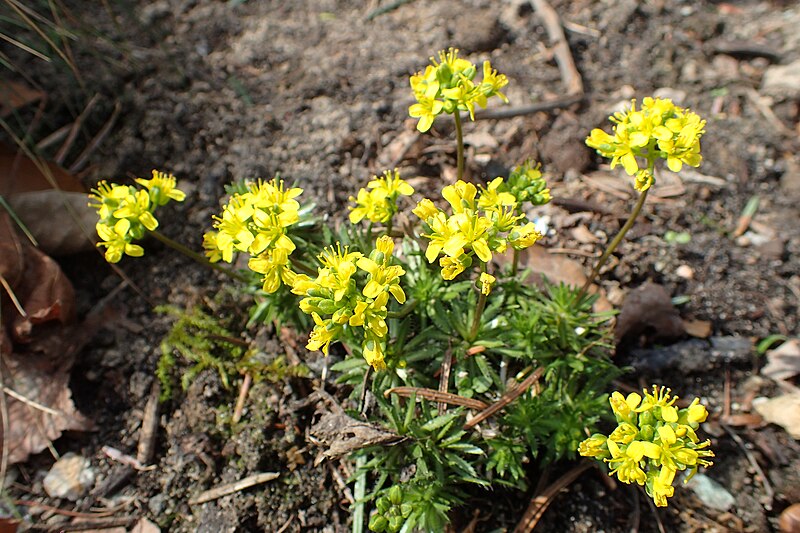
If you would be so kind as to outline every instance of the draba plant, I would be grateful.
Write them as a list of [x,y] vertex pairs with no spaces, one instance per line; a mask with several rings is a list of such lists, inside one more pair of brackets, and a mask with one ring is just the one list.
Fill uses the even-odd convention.
[[[451,510],[494,485],[526,490],[532,469],[581,454],[596,458],[623,482],[643,484],[658,505],[666,505],[678,471],[710,466],[708,441],[700,442],[696,432],[708,413],[696,400],[686,409],[677,409],[667,388],[624,397],[617,391],[608,397],[609,383],[622,373],[610,360],[610,313],[595,313],[588,287],[638,214],[655,176],[656,160],[665,159],[670,170],[701,163],[699,141],[706,123],[668,100],[646,98],[641,107],[614,114],[614,135],[594,129],[586,143],[633,175],[640,198],[628,222],[600,258],[586,287],[526,283],[527,273],[520,270],[520,252],[544,238],[529,216],[552,198],[538,164],[530,160],[483,184],[464,180],[461,112],[470,115],[493,97],[507,101],[500,91],[509,81],[486,61],[479,81],[477,67],[450,48],[409,80],[416,102],[408,111],[425,133],[441,115],[451,114],[456,126],[458,178],[433,197],[421,197],[397,170],[385,170],[350,198],[349,224],[333,229],[310,216],[311,208],[302,201],[302,190],[277,178],[243,183],[229,189],[230,196],[204,238],[205,257],[191,256],[245,282],[241,295],[253,295],[249,323],[286,324],[308,333],[307,349],[340,356],[330,368],[340,386],[337,390],[346,413],[390,436],[391,446],[367,440],[350,448],[356,465],[353,531],[442,531],[450,520]],[[144,251],[132,242],[148,233],[178,249],[182,247],[156,232],[152,209],[166,198],[183,199],[173,180],[156,173],[161,181],[136,181],[147,189],[101,184],[94,193],[101,219],[98,229],[109,262]],[[608,401],[619,426],[607,437],[596,429],[609,421]],[[233,271],[219,265],[234,262],[238,254],[246,255],[248,271]],[[394,224],[400,209],[412,211],[417,224]],[[225,380],[228,368],[207,357],[194,363],[216,368]],[[181,351],[173,339],[169,349]]]

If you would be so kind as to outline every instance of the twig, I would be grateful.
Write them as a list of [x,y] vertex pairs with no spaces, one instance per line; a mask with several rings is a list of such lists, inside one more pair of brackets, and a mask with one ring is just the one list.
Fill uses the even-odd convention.
[[731,437],[741,449],[759,478],[763,486],[766,498],[764,506],[767,511],[771,510],[774,499],[774,491],[767,477],[755,458],[745,444],[741,438],[730,426],[723,422],[720,422],[721,427],[727,431]]
[[2,365],[0,363],[0,385],[2,385],[2,391],[0,391],[0,417],[2,417],[2,426],[3,436],[1,444],[3,449],[0,453],[0,492],[5,493],[5,483],[8,464],[9,447],[8,444],[9,425],[8,416],[8,407],[6,401],[4,379]]
[[281,474],[273,472],[268,472],[264,473],[258,473],[232,483],[226,484],[213,488],[202,493],[195,498],[189,500],[190,505],[199,504],[214,500],[278,478]]
[[289,527],[294,520],[295,519],[295,515],[294,514],[289,517],[289,519],[275,532],[278,533],[283,533],[288,530]]
[[52,513],[75,518],[90,518],[88,519],[101,518],[111,516],[117,512],[121,508],[119,507],[105,511],[87,512],[81,512],[62,509],[41,503],[28,500],[13,500],[14,505],[41,509]]
[[110,117],[69,168],[70,172],[75,173],[83,167],[89,157],[103,141],[112,129],[120,113],[122,108],[120,103],[117,101]]
[[489,405],[477,399],[467,398],[450,393],[444,393],[431,389],[412,387],[395,387],[389,389],[384,392],[384,396],[388,398],[389,394],[396,394],[402,397],[410,397],[414,395],[428,400],[463,406],[475,410],[485,410]]
[[528,105],[485,110],[480,110],[475,113],[475,120],[490,119],[504,119],[527,115],[543,111],[548,111],[568,107],[574,104],[579,103],[589,98],[589,94],[576,94],[568,96],[540,102]]
[[591,258],[595,258],[599,257],[599,254],[594,252],[590,252],[578,249],[566,248],[548,248],[547,252],[551,254],[577,255]]
[[631,533],[638,533],[641,519],[641,514],[639,492],[630,486],[629,492],[632,496],[633,511],[632,512],[628,522],[629,526],[628,528]]
[[527,377],[516,387],[508,391],[496,402],[479,413],[464,424],[463,429],[468,430],[490,417],[510,403],[529,389],[532,385],[538,381],[544,372],[544,367],[539,367]]
[[234,424],[238,423],[241,419],[244,406],[249,389],[252,382],[252,377],[250,373],[245,373],[243,381],[240,389],[232,419],[232,423]]
[[748,98],[756,107],[759,111],[778,132],[785,136],[793,137],[797,134],[785,125],[775,114],[771,107],[766,102],[764,98],[759,95],[755,89],[749,87],[744,90]]
[[585,471],[592,466],[592,463],[584,462],[571,470],[565,474],[549,486],[539,495],[533,498],[522,518],[514,530],[514,533],[529,533],[533,530],[555,496],[563,489],[574,481]]
[[[449,347],[446,351],[442,360],[439,379],[439,392],[446,394],[448,393],[449,385],[449,380],[451,373],[453,358],[452,350]],[[447,406],[446,402],[439,402],[438,407],[438,414],[443,414]]]
[[352,492],[348,486],[347,486],[346,482],[336,466],[334,466],[332,462],[328,460],[327,464],[336,483],[339,487],[341,491],[344,498],[352,505],[355,503],[355,500]]
[[64,143],[55,156],[53,161],[62,166],[68,152],[72,146],[83,123],[100,98],[100,94],[95,94],[89,101],[84,109],[77,118],[73,124],[67,137]]
[[62,412],[53,409],[28,398],[17,392],[7,386],[3,385],[2,387],[2,391],[9,396],[33,408],[54,416],[64,416]]
[[156,379],[153,383],[144,411],[140,431],[136,457],[140,464],[146,465],[153,459],[155,444],[159,421],[158,412],[160,392],[160,382]]
[[580,94],[584,92],[583,82],[574,62],[568,43],[565,36],[559,16],[546,0],[530,0],[537,14],[541,17],[550,39],[553,43],[553,50],[563,82],[567,90],[567,94]]
[[84,531],[105,529],[109,529],[115,527],[128,527],[140,519],[136,516],[115,517],[87,521],[57,524],[48,527],[44,531],[53,532],[78,531]]

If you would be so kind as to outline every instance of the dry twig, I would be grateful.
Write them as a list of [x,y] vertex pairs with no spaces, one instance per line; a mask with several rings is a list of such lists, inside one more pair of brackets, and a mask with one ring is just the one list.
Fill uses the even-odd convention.
[[514,533],[529,533],[533,530],[556,495],[575,480],[586,470],[592,466],[588,461],[575,467],[549,486],[539,495],[533,498],[522,518],[514,530]]
[[566,39],[559,16],[546,0],[531,0],[532,5],[544,24],[550,39],[553,43],[553,50],[563,82],[569,95],[582,94],[584,90],[582,79],[577,69]]
[[496,402],[479,413],[464,424],[463,429],[468,430],[490,417],[502,409],[530,388],[535,383],[538,381],[544,372],[544,367],[539,367],[527,377],[516,387],[508,391]]
[[415,396],[434,401],[463,406],[475,410],[484,410],[489,407],[487,404],[477,399],[467,398],[450,393],[444,393],[436,390],[416,387],[394,387],[384,392],[384,396],[388,398],[389,394],[396,394],[402,397],[408,397]]
[[211,489],[204,492],[189,501],[190,504],[199,504],[214,500],[275,479],[279,477],[280,473],[270,472],[258,473],[232,483],[225,484]]

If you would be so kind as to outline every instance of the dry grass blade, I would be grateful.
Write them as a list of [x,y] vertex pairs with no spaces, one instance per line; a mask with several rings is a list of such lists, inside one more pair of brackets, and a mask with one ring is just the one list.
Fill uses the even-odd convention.
[[280,473],[271,472],[267,472],[253,475],[235,482],[216,487],[202,493],[195,498],[189,501],[190,504],[201,504],[254,486],[260,484],[273,480],[279,477]]
[[535,383],[539,380],[544,372],[544,367],[539,367],[526,378],[516,387],[508,391],[496,402],[482,411],[477,415],[464,424],[463,429],[468,430],[490,417],[502,409],[526,391]]
[[51,62],[50,58],[40,52],[1,32],[0,33],[0,39],[4,40],[28,53],[34,56],[47,62]]
[[557,494],[566,487],[577,479],[581,474],[592,466],[589,462],[578,465],[569,471],[549,486],[539,495],[534,497],[522,518],[514,530],[514,533],[529,533],[533,531],[549,505]]
[[398,396],[405,397],[417,396],[429,400],[454,405],[458,405],[477,410],[485,410],[489,405],[479,400],[467,398],[450,393],[446,393],[431,389],[412,387],[395,387],[385,391],[383,396],[387,397],[392,394],[397,394]]

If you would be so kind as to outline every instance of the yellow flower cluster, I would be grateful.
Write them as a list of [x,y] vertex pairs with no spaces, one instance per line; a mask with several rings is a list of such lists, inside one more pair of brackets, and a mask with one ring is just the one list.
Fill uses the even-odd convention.
[[419,119],[417,129],[421,132],[429,131],[436,116],[444,112],[450,114],[460,111],[468,111],[474,121],[474,108],[476,104],[485,108],[488,98],[496,96],[507,103],[508,99],[500,91],[508,82],[507,78],[493,69],[489,61],[483,62],[483,80],[477,84],[475,78],[477,71],[476,65],[465,59],[458,58],[458,50],[451,48],[446,52],[440,50],[438,61],[431,56],[431,64],[427,66],[424,72],[419,72],[410,77],[410,84],[417,102],[409,108],[410,116]]
[[[635,99],[630,110],[616,113],[609,119],[615,123],[612,136],[600,129],[594,129],[586,140],[587,145],[596,149],[601,156],[611,158],[611,168],[621,163],[627,174],[635,177],[635,188],[640,191],[646,190],[654,183],[653,168],[656,159],[661,158],[666,159],[668,168],[674,172],[679,172],[684,164],[696,167],[701,163],[700,140],[707,122],[690,110],[676,106],[671,100],[647,97],[643,100],[641,110],[636,110]],[[646,167],[640,168],[637,157],[645,158],[648,163]]]
[[88,195],[92,201],[89,205],[98,211],[99,220],[96,224],[96,230],[101,240],[98,245],[106,248],[104,256],[109,263],[119,262],[123,255],[142,256],[144,252],[143,248],[132,241],[143,238],[147,231],[152,231],[157,228],[158,222],[153,213],[158,206],[163,206],[171,200],[183,201],[186,195],[176,187],[176,180],[173,175],[153,170],[151,180],[138,179],[134,180],[146,189],[139,189],[134,186],[111,184],[101,180],[96,188]]
[[687,408],[677,409],[674,405],[678,397],[670,397],[670,389],[654,386],[651,392],[643,391],[644,397],[634,392],[625,397],[620,392],[614,392],[609,400],[618,424],[617,428],[607,437],[601,434],[595,434],[581,443],[578,450],[581,455],[605,461],[620,481],[628,484],[634,482],[645,487],[657,506],[667,506],[667,499],[674,494],[673,482],[678,471],[689,470],[688,480],[697,470],[699,466],[711,466],[712,462],[707,459],[715,455],[708,448],[710,441],[700,442],[696,434],[699,424],[705,421],[708,414],[706,408],[696,398]]
[[476,256],[483,264],[491,261],[493,253],[502,253],[510,246],[517,250],[529,247],[543,237],[520,211],[520,206],[515,196],[508,191],[507,183],[499,176],[480,191],[480,196],[475,185],[461,181],[443,188],[442,195],[451,206],[453,214],[449,215],[439,209],[428,199],[421,200],[413,212],[426,223],[431,232],[422,235],[430,240],[426,250],[426,258],[430,263],[442,254],[439,262],[444,280],[451,280],[472,265],[472,257]]
[[384,171],[382,178],[375,175],[365,188],[360,189],[356,198],[351,196],[349,200],[355,203],[355,207],[350,207],[349,221],[355,224],[366,218],[369,221],[378,223],[389,224],[398,210],[397,205],[397,199],[399,195],[408,196],[413,195],[414,190],[407,182],[400,178],[399,173],[396,169],[392,171]]
[[287,229],[299,221],[299,203],[295,200],[303,191],[299,188],[284,189],[283,180],[273,179],[249,184],[247,192],[234,194],[223,208],[222,216],[214,216],[214,230],[205,233],[203,245],[207,255],[212,262],[220,261],[232,262],[234,252],[244,252],[251,255],[248,265],[251,270],[263,275],[263,290],[268,293],[276,292],[282,283],[290,284],[294,276],[289,266],[289,257],[296,245],[287,234]]
[[[406,273],[399,265],[391,265],[394,243],[390,237],[383,236],[377,239],[375,249],[367,256],[339,245],[328,247],[318,257],[321,267],[315,280],[304,274],[297,274],[292,283],[292,292],[303,297],[300,303],[300,309],[313,317],[315,324],[307,345],[308,350],[322,350],[327,356],[330,344],[342,339],[347,327],[360,327],[363,331],[362,354],[366,361],[377,370],[385,369],[385,340],[388,330],[386,322],[390,294],[400,304],[405,302],[406,296],[399,284],[400,277]],[[355,277],[359,270],[367,274],[363,289],[358,289]]]

